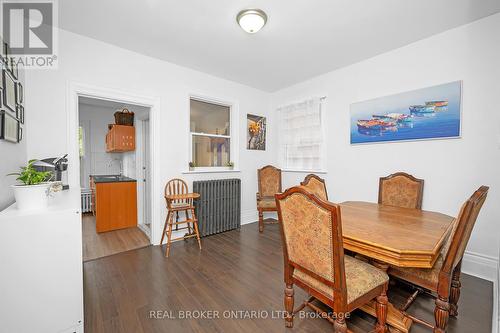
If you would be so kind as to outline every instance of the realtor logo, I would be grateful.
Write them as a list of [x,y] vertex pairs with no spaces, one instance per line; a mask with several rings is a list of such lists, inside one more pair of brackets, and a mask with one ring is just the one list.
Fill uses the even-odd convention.
[[0,0],[1,4],[2,18],[2,36],[10,57],[21,67],[47,67],[54,68],[54,63],[57,58],[55,54],[57,42],[57,21],[56,5],[55,0],[27,1],[22,1]]

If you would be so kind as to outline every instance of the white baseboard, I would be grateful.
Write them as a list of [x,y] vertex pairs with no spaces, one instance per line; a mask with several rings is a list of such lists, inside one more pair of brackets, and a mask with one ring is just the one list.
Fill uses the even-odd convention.
[[497,278],[498,272],[499,259],[494,257],[484,255],[468,251],[466,251],[463,258],[462,263],[462,272],[471,275],[484,279],[489,281],[496,282]]
[[[258,211],[255,209],[252,209],[248,210],[242,211],[241,216],[241,225],[243,225],[256,222],[258,221]],[[264,218],[276,218],[277,220],[277,214],[274,212],[264,212]]]

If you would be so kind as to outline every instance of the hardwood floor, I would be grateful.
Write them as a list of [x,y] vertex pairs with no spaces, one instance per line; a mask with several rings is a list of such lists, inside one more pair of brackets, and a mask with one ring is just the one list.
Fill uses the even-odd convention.
[[[128,332],[132,333],[171,332],[333,332],[333,327],[327,320],[318,318],[294,318],[294,329],[286,329],[279,312],[283,310],[283,263],[277,225],[267,225],[264,233],[259,235],[257,224],[248,224],[237,230],[204,238],[202,242],[203,250],[199,251],[195,240],[176,242],[172,246],[170,259],[163,257],[163,249],[157,246],[131,251],[84,263],[84,273],[85,331],[95,333]],[[448,333],[491,333],[493,288],[490,282],[462,274],[462,293],[459,305],[459,317],[450,319]],[[418,298],[408,312],[433,322],[434,300],[424,295]],[[354,312],[348,322],[349,328],[354,332],[370,332],[374,326],[375,319],[361,312]],[[398,306],[410,292],[401,286],[391,287],[389,298]],[[197,314],[214,315],[218,313],[219,319],[198,318],[181,319],[180,315],[197,310]],[[307,295],[295,287],[295,305],[299,304]],[[414,323],[411,333],[427,333],[432,331]],[[241,317],[243,315],[266,317],[260,319]],[[160,311],[155,318],[151,318],[150,311]],[[225,315],[240,316],[235,319],[224,319]],[[249,312],[236,311],[258,311],[253,315]]]
[[142,248],[150,245],[150,242],[147,236],[137,227],[101,233],[97,234],[95,227],[95,217],[90,214],[84,214],[82,218],[83,250],[83,262],[135,249]]

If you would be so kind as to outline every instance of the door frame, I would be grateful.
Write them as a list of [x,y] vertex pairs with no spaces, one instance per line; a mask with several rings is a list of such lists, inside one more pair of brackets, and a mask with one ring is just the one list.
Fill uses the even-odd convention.
[[77,82],[69,82],[67,88],[67,108],[68,112],[67,121],[68,172],[68,182],[71,187],[76,188],[81,188],[80,179],[80,164],[78,138],[79,116],[79,97],[85,97],[141,106],[149,108],[150,130],[150,162],[151,184],[150,188],[151,192],[151,233],[150,242],[154,245],[158,245],[160,240],[161,229],[161,218],[160,214],[161,206],[160,167],[160,144],[159,140],[160,128],[160,98],[153,96],[142,96],[134,93]]
[[[138,226],[151,240],[152,227],[151,229],[151,225],[148,231],[144,226],[144,221],[146,209],[145,204],[146,203],[145,196],[145,183],[143,180],[144,170],[141,168],[144,163],[145,148],[144,141],[144,123],[146,120],[151,124],[150,120],[148,115],[147,117],[141,116],[136,117],[136,153],[135,157],[136,165],[137,191],[138,209]],[[149,186],[151,186],[151,149],[150,151],[149,161],[146,162],[147,166],[150,170],[149,171],[150,179],[146,181],[150,182]],[[149,135],[151,134],[151,130],[149,128]],[[150,204],[151,202],[151,194],[150,196]],[[150,214],[152,220],[152,213],[151,215]]]

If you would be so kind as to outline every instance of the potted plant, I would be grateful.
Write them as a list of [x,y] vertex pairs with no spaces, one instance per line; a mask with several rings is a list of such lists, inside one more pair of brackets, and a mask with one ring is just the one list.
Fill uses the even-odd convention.
[[189,161],[189,170],[192,171],[195,169],[196,165],[195,163],[191,161],[190,163]]
[[13,189],[18,210],[23,210],[42,209],[48,206],[48,199],[53,183],[50,181],[53,175],[52,171],[37,171],[33,165],[38,160],[30,160],[26,166],[19,168],[21,169],[19,173],[15,173],[9,174],[9,176],[13,175],[17,176],[17,180],[21,182],[21,184],[11,185]]
[[230,169],[232,170],[234,167],[234,163],[232,161],[228,161],[230,162],[227,162],[226,166]]

